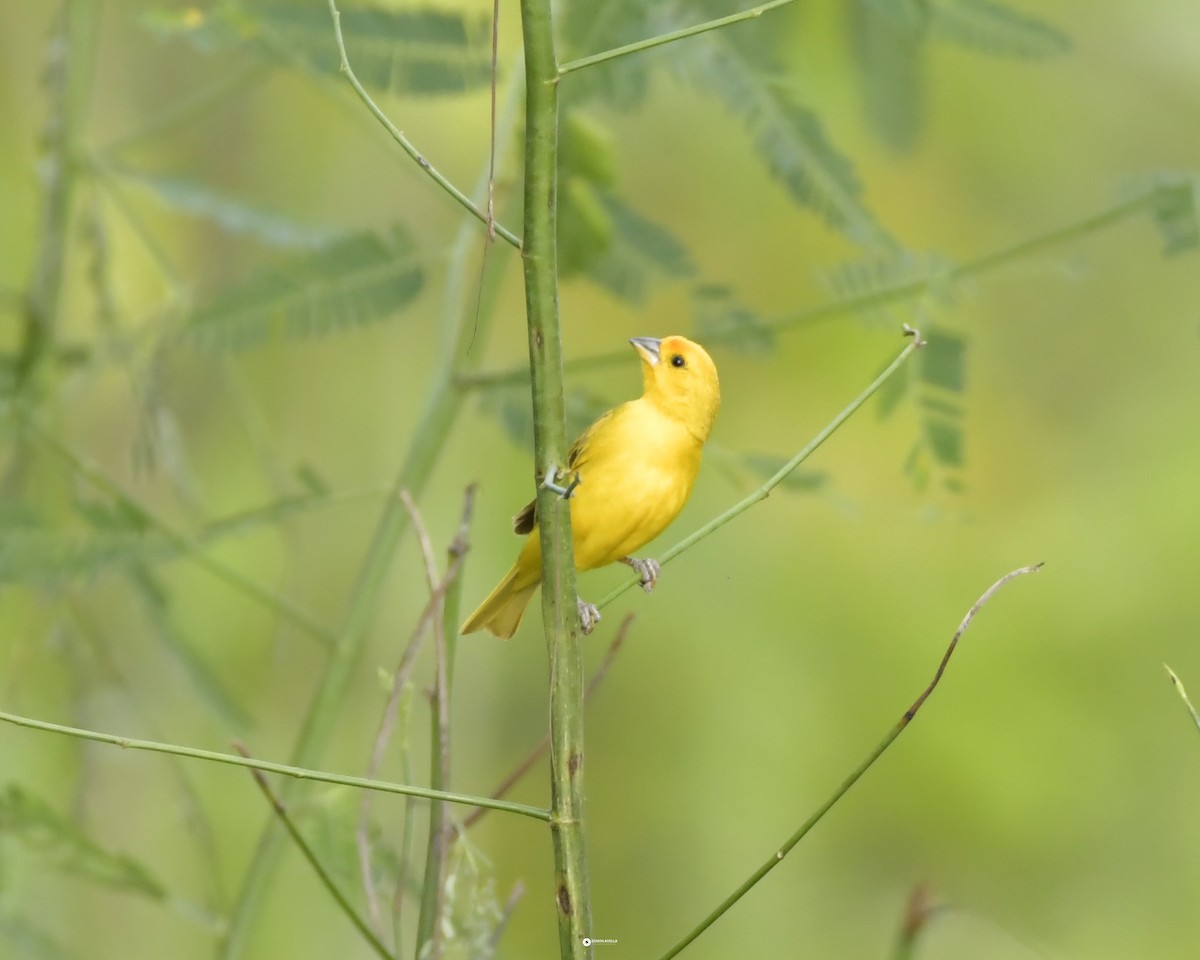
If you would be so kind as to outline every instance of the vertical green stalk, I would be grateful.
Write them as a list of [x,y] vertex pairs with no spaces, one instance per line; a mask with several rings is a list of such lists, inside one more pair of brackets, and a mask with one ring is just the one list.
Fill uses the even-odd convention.
[[16,372],[18,383],[24,386],[34,381],[46,359],[53,356],[62,299],[73,199],[79,171],[78,145],[91,87],[91,68],[95,29],[94,3],[89,0],[65,0],[60,14],[62,23],[51,40],[44,77],[49,99],[48,117],[43,138],[45,154],[42,159],[44,202],[39,232],[39,242],[27,297],[21,346],[17,358]]
[[[480,353],[492,315],[499,281],[491,278],[484,286],[486,298],[481,301],[477,318],[468,315],[469,260],[481,241],[477,220],[465,218],[453,247],[445,285],[441,353],[426,402],[395,485],[395,491],[406,490],[419,499],[461,409],[467,392],[460,384],[459,376],[474,342]],[[293,752],[295,766],[318,767],[368,639],[373,617],[395,550],[409,526],[409,517],[397,495],[389,497],[357,580],[343,626]],[[283,848],[285,834],[273,820],[265,828],[230,917],[229,931],[221,953],[222,960],[234,960],[242,956]],[[514,110],[505,109],[498,124],[497,137],[506,139],[515,122]],[[286,803],[298,785],[290,782],[281,791]],[[480,193],[486,188],[486,178],[475,192]]]
[[[534,420],[534,457],[537,477],[545,477],[552,468],[565,466],[567,453],[560,325],[557,305],[556,196],[558,100],[557,71],[550,0],[522,0],[521,7],[526,73],[526,105],[523,256]],[[567,503],[551,490],[539,485],[537,506],[543,559],[542,578],[543,619],[548,649],[550,682],[551,825],[555,860],[556,901],[561,955],[565,959],[591,956],[583,940],[592,935],[582,805],[583,741],[582,708],[583,688],[570,513]]]

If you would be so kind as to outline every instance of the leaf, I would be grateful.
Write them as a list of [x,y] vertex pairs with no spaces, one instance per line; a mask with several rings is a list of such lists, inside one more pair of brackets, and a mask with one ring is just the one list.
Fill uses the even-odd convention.
[[1061,55],[1070,49],[1070,40],[1063,32],[1045,22],[1015,11],[993,0],[929,0],[931,35],[992,55],[1033,60]]
[[961,467],[963,463],[963,441],[961,421],[936,416],[923,418],[923,435],[928,444],[931,453],[935,461],[942,466]]
[[695,266],[687,249],[677,237],[666,228],[644,217],[614,193],[600,195],[600,200],[608,215],[612,233],[612,241],[607,249],[588,269],[589,276],[617,296],[634,303],[643,303],[650,285],[656,279],[687,279],[695,274]]
[[965,390],[966,378],[965,369],[966,337],[942,327],[933,327],[925,335],[926,343],[920,356],[920,371],[922,380],[931,386],[959,393]]
[[[778,484],[778,488],[807,493],[819,492],[827,486],[828,474],[820,471],[807,471],[796,469],[785,476]],[[779,472],[790,458],[760,453],[749,453],[742,456],[742,461],[748,470],[765,481]]]
[[120,174],[127,180],[146,189],[164,204],[178,211],[207,220],[229,233],[249,235],[255,239],[277,247],[314,249],[328,244],[337,237],[332,230],[299,224],[282,215],[260,210],[243,202],[221,194],[202,184],[187,179],[167,177],[123,169]]
[[[346,7],[341,10],[340,22],[350,64],[365,87],[380,91],[426,95],[460,93],[487,85],[491,79],[490,22],[486,15],[466,16],[443,9],[395,9],[372,6]],[[238,46],[247,48],[257,55],[285,64],[297,59],[317,73],[336,75],[340,63],[331,16],[325,5],[239,5],[228,1],[203,12],[192,8],[180,14],[156,13],[145,21],[150,28],[163,35],[185,37],[202,52]]]
[[148,568],[143,564],[134,564],[129,572],[135,593],[140,597],[164,649],[180,666],[199,697],[227,727],[243,731],[252,724],[250,718],[214,670],[205,662],[196,648],[173,624],[169,615],[169,598],[167,592]]
[[136,563],[164,562],[220,539],[279,522],[292,514],[322,505],[329,499],[325,493],[288,495],[268,504],[213,521],[196,532],[184,545],[149,527],[143,516],[118,505],[117,509],[97,502],[76,502],[76,507],[91,529],[83,530],[48,526],[42,518],[17,504],[0,509],[0,584],[18,582],[54,583],[80,576],[95,576],[111,568]]
[[944,304],[952,303],[957,292],[952,281],[954,266],[950,261],[933,254],[918,254],[908,251],[900,251],[883,256],[847,262],[830,271],[824,278],[825,284],[844,305],[852,305],[865,320],[896,327],[903,321],[913,320],[914,303],[913,294],[920,293]]
[[[506,435],[516,444],[524,449],[532,448],[533,432],[532,415],[528,388],[518,387],[493,390],[482,395],[480,409],[498,419]],[[567,434],[573,438],[582,434],[611,404],[594,394],[581,390],[571,390],[565,397]]]
[[855,0],[847,5],[855,57],[861,84],[864,109],[871,128],[890,147],[899,152],[908,152],[913,148],[922,124],[925,104],[924,87],[925,38],[928,19],[924,3],[919,0]]
[[1165,256],[1173,256],[1200,246],[1200,204],[1197,199],[1200,180],[1189,178],[1163,178],[1155,189],[1152,211],[1155,225],[1163,239]]
[[776,342],[774,332],[763,324],[762,317],[734,298],[732,292],[727,286],[716,284],[702,284],[693,289],[693,307],[696,316],[695,327],[697,340],[721,339],[734,349],[744,353],[761,355],[773,352]]
[[724,36],[728,31],[718,30],[690,38],[673,62],[684,81],[720,99],[746,129],[766,167],[798,205],[812,209],[830,225],[865,247],[889,248],[895,245],[862,202],[860,185],[850,161],[832,145],[816,115],[793,100],[771,73],[765,73],[744,51]]
[[[607,0],[602,4],[576,0],[566,4],[562,21],[563,61],[613,49],[665,31],[655,29],[655,5],[639,0]],[[649,55],[624,57],[574,74],[562,85],[565,108],[596,98],[622,111],[632,111],[643,104],[649,85],[649,71],[660,61]]]
[[159,900],[166,898],[166,889],[145,867],[127,855],[114,853],[101,847],[43,800],[15,784],[10,784],[0,796],[0,833],[11,835],[24,843],[30,849],[43,855],[56,868],[70,874],[81,876],[102,885]]
[[209,349],[240,349],[278,335],[290,337],[325,333],[371,322],[393,315],[411,302],[421,290],[424,279],[407,229],[398,225],[385,233],[366,232],[348,236],[317,252],[294,257],[218,293],[197,308],[185,326],[185,335]]
[[27,919],[20,916],[13,915],[0,917],[0,939],[9,947],[3,953],[4,957],[17,958],[30,958],[30,960],[69,960],[73,955],[68,953],[49,933],[32,925]]

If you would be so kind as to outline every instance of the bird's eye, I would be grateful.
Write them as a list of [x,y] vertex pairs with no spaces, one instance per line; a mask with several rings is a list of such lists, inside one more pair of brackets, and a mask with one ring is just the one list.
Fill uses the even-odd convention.
[[672,366],[679,368],[685,367],[686,363],[685,358],[679,354],[674,354],[670,360]]

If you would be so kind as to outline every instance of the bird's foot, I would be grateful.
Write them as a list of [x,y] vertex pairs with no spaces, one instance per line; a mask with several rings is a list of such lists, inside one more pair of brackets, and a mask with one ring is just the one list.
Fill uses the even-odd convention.
[[[550,464],[541,485],[546,488],[556,493],[563,499],[570,499],[574,491],[582,482],[582,477],[577,473],[572,474],[568,471],[559,472],[559,468],[554,464]],[[556,481],[560,480],[567,480],[569,477],[569,481],[565,487]]]
[[601,615],[598,608],[595,605],[588,603],[581,598],[577,597],[577,609],[581,627],[582,633],[586,635],[590,634],[596,625],[601,619]]
[[624,557],[619,561],[634,569],[640,577],[640,584],[645,592],[650,593],[653,589],[660,574],[661,566],[656,560],[647,558],[643,559],[631,557]]

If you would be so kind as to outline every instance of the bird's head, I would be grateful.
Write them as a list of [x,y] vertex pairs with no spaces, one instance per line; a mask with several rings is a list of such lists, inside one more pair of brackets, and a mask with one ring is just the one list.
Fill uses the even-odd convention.
[[684,423],[701,442],[707,440],[720,404],[719,382],[715,364],[701,345],[677,335],[663,338],[634,338],[630,341],[641,357],[643,365],[644,396],[665,412]]

